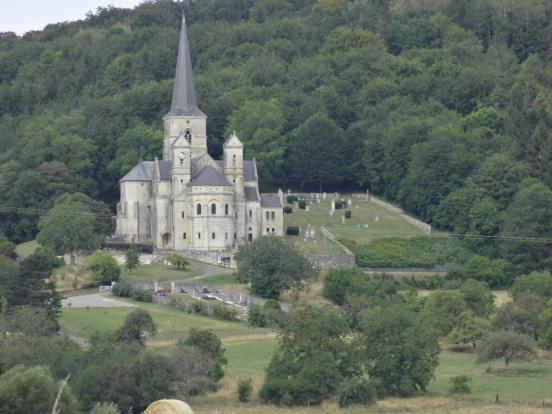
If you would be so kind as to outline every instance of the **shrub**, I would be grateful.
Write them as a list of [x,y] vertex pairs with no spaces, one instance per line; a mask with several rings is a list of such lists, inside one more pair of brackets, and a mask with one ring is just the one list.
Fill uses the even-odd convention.
[[298,201],[298,197],[295,195],[289,195],[286,197],[287,203],[291,204],[297,201]]
[[366,378],[353,378],[342,385],[339,395],[339,407],[350,407],[353,405],[369,405],[375,402],[378,392],[378,387],[376,383]]
[[293,209],[291,208],[293,207],[285,206],[283,209],[284,214],[292,214]]
[[190,263],[188,259],[187,259],[183,256],[176,254],[171,254],[167,259],[168,263],[173,267],[180,271],[186,270],[186,267],[190,265]]
[[346,210],[344,215],[346,219],[351,219],[352,215],[352,212],[350,210]]
[[128,282],[124,281],[120,281],[114,285],[112,290],[112,294],[119,297],[130,297],[130,296],[132,292],[132,287]]
[[287,235],[299,236],[299,227],[297,226],[287,226],[287,230],[286,231]]
[[469,383],[471,379],[465,375],[461,375],[450,378],[450,386],[448,390],[450,394],[471,394],[471,389]]
[[245,379],[241,379],[238,381],[236,393],[240,402],[248,402],[252,393],[252,380],[251,378],[247,378]]
[[97,403],[94,407],[90,413],[91,414],[120,414],[120,412],[115,404],[111,403]]
[[249,306],[248,313],[248,322],[249,326],[254,327],[266,327],[267,323],[266,317],[263,308],[259,305],[253,304]]
[[299,200],[299,208],[302,209],[306,209],[307,203],[307,201],[305,200]]
[[87,265],[87,269],[93,272],[95,282],[98,284],[110,284],[112,281],[117,282],[120,276],[120,268],[114,258],[109,253],[102,251],[98,251],[88,258]]
[[130,298],[137,301],[141,302],[145,302],[147,303],[152,302],[152,295],[151,291],[144,289],[132,289],[130,293]]
[[345,207],[346,203],[344,200],[336,200],[335,203],[335,209],[341,209]]
[[201,314],[205,315],[208,311],[208,307],[206,303],[202,301],[197,300],[193,300],[191,304],[193,312],[197,314]]
[[212,316],[217,319],[226,320],[232,321],[237,319],[238,314],[236,309],[225,305],[219,302],[214,302],[211,309],[212,311]]

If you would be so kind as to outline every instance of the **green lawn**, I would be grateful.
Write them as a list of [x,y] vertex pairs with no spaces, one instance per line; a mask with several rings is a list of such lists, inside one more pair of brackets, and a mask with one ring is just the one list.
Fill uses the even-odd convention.
[[147,283],[155,280],[160,281],[168,281],[172,280],[177,281],[182,281],[201,274],[201,271],[192,267],[188,267],[187,270],[183,271],[176,270],[170,266],[153,264],[151,265],[142,265],[130,271],[125,267],[122,267],[121,277],[125,280],[131,283]]
[[[323,226],[333,233],[336,237],[349,239],[364,244],[379,238],[388,237],[409,237],[426,235],[422,231],[404,221],[397,215],[363,199],[352,198],[352,218],[343,221],[344,212],[349,208],[337,210],[333,216],[329,215],[331,201],[329,197],[319,203],[311,203],[309,212],[293,207],[293,213],[284,217],[284,229],[290,225],[296,225],[305,230],[309,224],[315,229],[316,237],[315,241],[309,240],[305,241],[303,235],[297,236],[287,236],[288,240],[293,240],[302,251],[308,254],[339,254],[342,250],[335,244],[325,239],[320,232],[319,227]],[[344,195],[345,200],[349,197]]]
[[260,336],[259,338],[245,339],[236,342],[231,340],[223,344],[226,350],[225,354],[228,359],[228,365],[225,370],[231,375],[251,376],[264,375],[264,370],[267,366],[277,346],[276,339],[273,338]]
[[38,246],[38,244],[35,239],[30,241],[26,242],[16,245],[16,252],[17,253],[19,257],[23,257],[23,258],[31,254],[35,251]]
[[[187,335],[189,329],[193,327],[212,330],[223,338],[228,336],[255,333],[265,333],[271,331],[264,329],[250,329],[244,323],[223,321],[201,316],[190,314],[173,309],[163,305],[139,303],[139,306],[149,311],[157,325],[158,334],[153,341],[170,341],[177,340]],[[60,319],[60,323],[63,331],[76,336],[88,338],[96,332],[114,331],[121,326],[127,314],[131,312],[134,308],[63,308]]]
[[[429,391],[441,394],[447,394],[450,378],[459,375],[466,375],[472,379],[471,383],[472,393],[468,398],[483,399],[493,402],[497,392],[499,392],[501,401],[540,401],[552,398],[552,360],[542,358],[535,361],[522,361],[512,363],[510,370],[504,370],[502,361],[496,361],[491,364],[476,364],[475,355],[467,353],[443,352],[441,356],[441,362],[436,371],[436,378],[429,387]],[[492,368],[491,372],[486,372],[488,367]]]

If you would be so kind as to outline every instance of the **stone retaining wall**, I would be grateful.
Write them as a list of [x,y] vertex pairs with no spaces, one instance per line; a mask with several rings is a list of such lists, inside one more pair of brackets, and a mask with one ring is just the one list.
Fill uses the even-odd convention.
[[354,267],[356,263],[354,256],[344,255],[309,255],[308,258],[310,261],[322,270],[327,270],[334,267]]
[[[431,234],[431,225],[408,215],[400,208],[370,195],[370,202],[371,202],[379,206],[400,216],[403,220],[419,229],[428,234]],[[360,195],[361,197],[365,197],[365,195]]]

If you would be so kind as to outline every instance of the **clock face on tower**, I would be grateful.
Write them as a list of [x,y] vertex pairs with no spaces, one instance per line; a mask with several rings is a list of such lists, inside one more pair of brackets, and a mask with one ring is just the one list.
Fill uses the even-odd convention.
[[184,160],[186,156],[186,155],[184,152],[180,152],[178,155],[178,156],[180,160]]

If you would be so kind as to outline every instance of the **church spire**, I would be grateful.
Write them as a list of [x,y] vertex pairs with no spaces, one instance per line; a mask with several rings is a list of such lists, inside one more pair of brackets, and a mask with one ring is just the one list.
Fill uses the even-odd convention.
[[188,41],[187,31],[185,18],[183,15],[180,37],[175,78],[173,89],[171,107],[168,116],[205,116],[203,112],[197,107],[197,96],[194,82],[190,49]]

